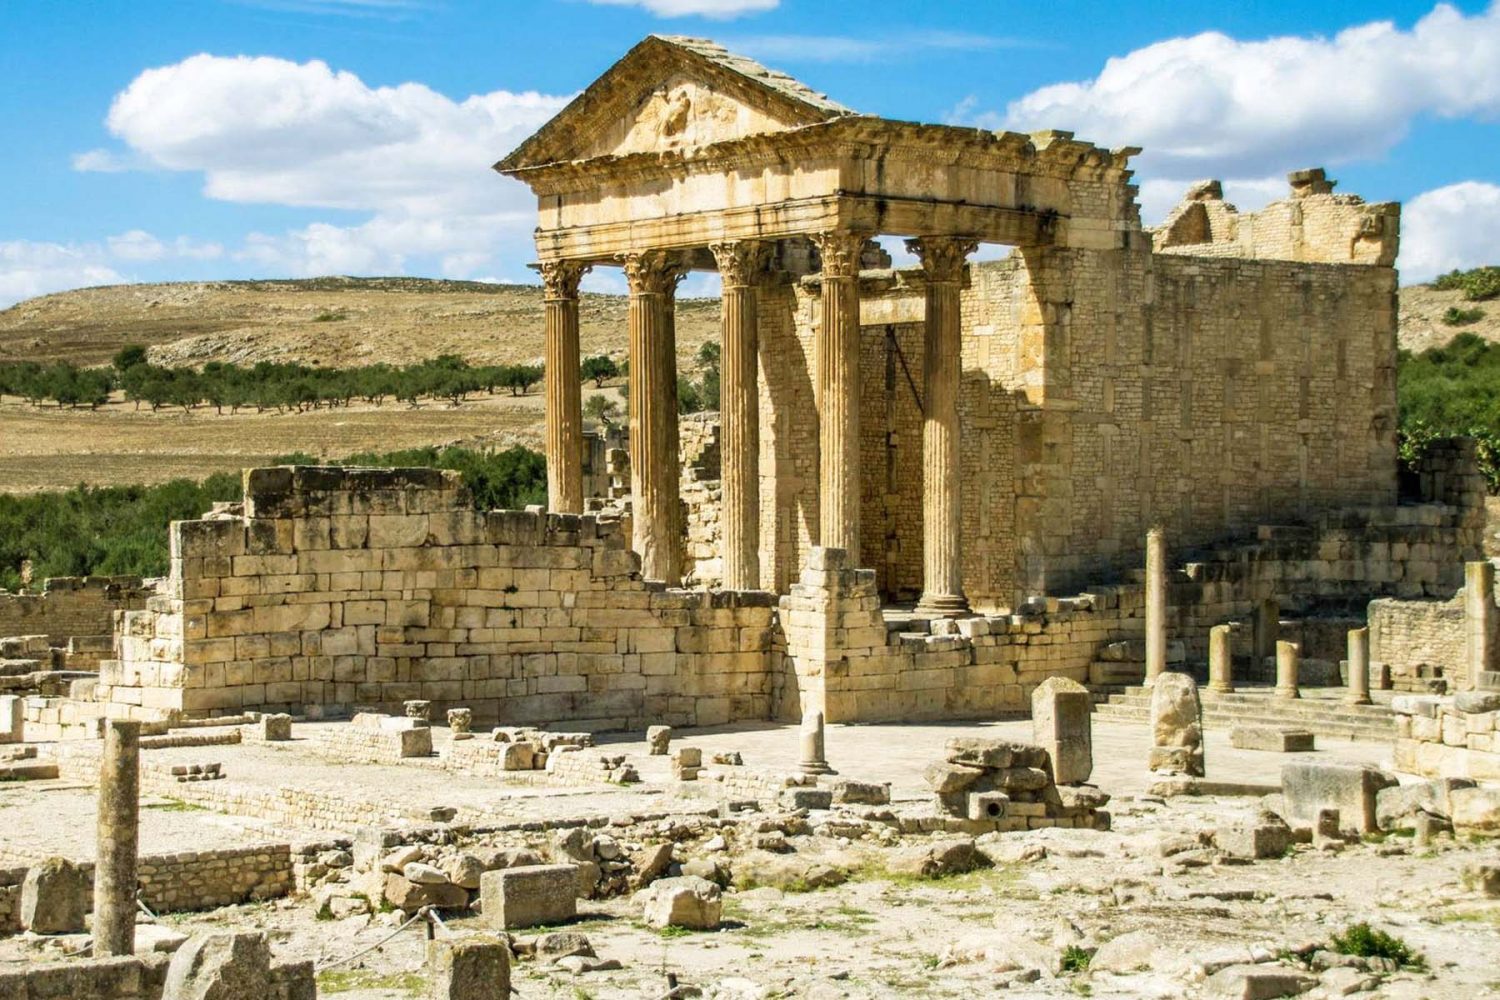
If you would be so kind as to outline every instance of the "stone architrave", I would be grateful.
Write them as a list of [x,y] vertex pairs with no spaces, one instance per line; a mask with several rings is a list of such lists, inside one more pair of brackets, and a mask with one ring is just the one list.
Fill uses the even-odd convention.
[[719,267],[722,283],[721,314],[721,476],[723,500],[721,522],[724,590],[753,590],[759,588],[759,523],[760,517],[758,353],[758,286],[770,259],[770,244],[758,241],[714,243],[711,248]]
[[1159,527],[1153,527],[1148,531],[1146,539],[1145,634],[1145,685],[1150,686],[1166,670],[1167,652],[1166,610],[1167,606],[1166,567],[1166,545],[1164,531]]
[[826,232],[812,236],[821,256],[821,318],[817,347],[817,399],[820,435],[819,546],[846,550],[851,565],[859,565],[861,492],[860,425],[861,376],[859,350],[860,323],[858,277],[865,236],[848,232]]
[[97,797],[97,857],[94,879],[93,932],[95,957],[132,955],[134,951],[138,865],[140,757],[139,740],[141,724],[136,720],[110,719],[104,722],[104,743]]
[[1150,721],[1153,743],[1149,758],[1149,769],[1155,771],[1201,777],[1205,775],[1202,729],[1202,709],[1196,682],[1188,675],[1176,672],[1167,672],[1158,676],[1151,693]]
[[545,455],[547,464],[549,509],[563,513],[582,513],[584,504],[582,469],[583,450],[579,331],[579,282],[591,265],[569,260],[542,261],[539,265],[544,287],[544,325]]
[[1211,627],[1209,637],[1209,690],[1218,693],[1230,693],[1234,692],[1232,660],[1231,630],[1229,625],[1222,624]]
[[627,253],[623,265],[629,286],[628,313],[630,363],[629,422],[633,547],[642,559],[642,577],[675,586],[681,582],[683,545],[678,459],[679,450],[674,311],[675,290],[686,271],[679,255],[656,250]]
[[961,287],[967,256],[979,246],[975,240],[952,237],[925,237],[905,242],[908,249],[919,258],[926,278],[923,419],[923,531],[924,581],[916,614],[931,616],[961,616],[970,610],[963,592],[960,550],[961,510],[958,400],[961,380]]
[[1054,783],[1061,785],[1088,782],[1092,769],[1092,751],[1091,728],[1092,699],[1088,689],[1078,682],[1062,677],[1050,677],[1037,686],[1032,695],[1033,741],[1047,750],[1051,761]]
[[1465,676],[1459,680],[1465,690],[1472,690],[1477,686],[1482,676],[1497,669],[1497,650],[1500,646],[1496,634],[1495,565],[1488,561],[1475,561],[1465,564],[1464,608],[1466,663]]
[[1350,629],[1347,634],[1347,660],[1348,680],[1344,703],[1354,705],[1366,705],[1372,703],[1369,681],[1369,628]]
[[1300,644],[1280,639],[1276,644],[1276,685],[1274,693],[1275,697],[1283,699],[1296,699],[1300,697],[1299,688]]

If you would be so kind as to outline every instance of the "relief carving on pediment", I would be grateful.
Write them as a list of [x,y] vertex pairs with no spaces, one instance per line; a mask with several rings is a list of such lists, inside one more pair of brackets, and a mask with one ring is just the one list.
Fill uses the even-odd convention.
[[667,82],[652,92],[631,114],[619,142],[607,151],[615,155],[645,152],[661,152],[708,145],[754,133],[782,130],[789,126],[764,111],[749,106],[689,78],[679,78]]

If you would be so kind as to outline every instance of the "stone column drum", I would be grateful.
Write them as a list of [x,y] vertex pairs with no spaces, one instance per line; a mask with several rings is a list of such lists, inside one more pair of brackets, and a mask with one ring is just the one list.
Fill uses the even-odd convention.
[[1298,676],[1300,661],[1300,645],[1294,642],[1281,640],[1276,643],[1276,685],[1274,693],[1275,697],[1285,699],[1296,699],[1300,697]]
[[1146,539],[1145,646],[1145,685],[1150,686],[1166,669],[1167,638],[1166,617],[1167,591],[1166,586],[1166,545],[1164,531],[1159,527],[1153,527],[1148,531]]
[[821,319],[817,344],[817,399],[820,429],[819,507],[820,547],[845,549],[852,565],[860,565],[860,388],[859,339],[860,327],[858,277],[860,258],[866,239],[860,235],[843,232],[817,234],[814,239],[821,255]]
[[1466,563],[1464,598],[1466,653],[1466,676],[1460,679],[1459,684],[1464,690],[1472,690],[1480,683],[1482,674],[1497,670],[1496,646],[1495,566],[1487,560]]
[[798,768],[804,774],[820,775],[836,773],[826,760],[825,747],[825,719],[822,711],[810,711],[804,714],[800,734],[800,758]]
[[540,267],[544,288],[545,371],[545,439],[549,509],[556,512],[582,513],[584,504],[582,470],[582,428],[578,294],[580,278],[590,267],[571,260],[543,261]]
[[1347,658],[1348,680],[1345,703],[1353,705],[1364,705],[1373,703],[1369,691],[1369,628],[1358,628],[1347,631]]
[[770,245],[755,240],[713,244],[711,248],[718,263],[722,280],[721,321],[721,430],[722,504],[721,526],[724,590],[759,590],[759,457],[757,365],[758,361],[758,284],[769,260]]
[[923,592],[916,610],[919,615],[960,616],[969,610],[962,586],[960,545],[961,511],[958,401],[961,379],[961,314],[960,295],[966,257],[977,248],[977,241],[948,237],[927,237],[906,242],[907,248],[919,257],[926,277],[923,424],[923,513],[924,571]]
[[1230,625],[1222,624],[1211,627],[1209,635],[1209,690],[1219,693],[1230,693],[1234,692],[1232,660],[1231,632]]
[[623,264],[629,284],[628,317],[630,352],[629,416],[632,495],[633,546],[642,559],[642,577],[675,586],[682,580],[682,540],[678,459],[678,409],[672,300],[677,284],[685,273],[676,255],[656,250],[629,254]]
[[139,808],[140,722],[132,720],[110,719],[104,724],[104,743],[98,791],[96,845],[97,857],[94,880],[93,940],[95,957],[132,955],[134,951],[139,827]]

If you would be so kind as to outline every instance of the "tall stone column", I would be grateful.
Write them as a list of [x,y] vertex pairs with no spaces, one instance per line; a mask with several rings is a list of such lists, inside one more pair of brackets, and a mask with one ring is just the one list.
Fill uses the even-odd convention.
[[721,306],[721,439],[723,588],[731,590],[759,590],[759,459],[757,358],[758,354],[758,285],[770,257],[770,245],[756,240],[712,244],[711,248],[719,266],[723,286]]
[[630,363],[629,412],[632,497],[633,546],[641,557],[643,577],[676,587],[681,581],[683,540],[680,507],[677,398],[673,301],[677,284],[686,273],[677,254],[653,250],[628,254],[623,263],[629,286],[628,315]]
[[1496,614],[1495,593],[1495,566],[1489,561],[1476,561],[1465,564],[1465,588],[1464,595],[1466,654],[1466,676],[1458,682],[1463,689],[1471,690],[1488,679],[1480,675],[1497,670],[1495,622]]
[[1167,604],[1166,569],[1166,545],[1164,532],[1159,526],[1148,530],[1146,541],[1145,646],[1145,685],[1150,686],[1166,670],[1167,650],[1166,608]]
[[549,509],[556,512],[582,513],[584,504],[582,470],[582,428],[578,293],[580,278],[591,268],[576,261],[543,261],[540,267],[544,285],[545,372],[545,453],[547,468]]
[[822,261],[822,314],[817,345],[817,379],[820,432],[820,547],[844,549],[852,565],[859,565],[861,489],[860,465],[859,264],[866,237],[845,232],[832,232],[814,236]]
[[140,722],[132,720],[106,720],[98,789],[93,921],[94,956],[130,956],[134,952],[139,824],[139,748]]
[[962,587],[960,543],[961,504],[958,401],[961,379],[961,317],[960,292],[966,257],[977,248],[977,241],[952,237],[931,237],[906,241],[907,248],[919,257],[926,277],[924,375],[923,480],[924,582],[917,613],[935,616],[959,616],[969,611]]
[[1218,693],[1233,693],[1231,631],[1229,624],[1222,624],[1210,627],[1208,652],[1209,660],[1209,690]]
[[1357,705],[1371,704],[1372,700],[1369,691],[1369,631],[1366,627],[1348,630],[1347,635],[1347,656],[1348,684],[1344,700],[1346,704]]

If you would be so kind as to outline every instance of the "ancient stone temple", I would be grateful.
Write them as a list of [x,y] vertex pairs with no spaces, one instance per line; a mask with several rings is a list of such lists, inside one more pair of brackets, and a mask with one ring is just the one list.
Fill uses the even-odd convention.
[[[844,549],[853,565],[873,568],[883,599],[917,599],[919,612],[941,616],[1011,606],[1026,595],[1065,592],[1139,561],[1146,528],[1162,524],[1178,545],[1209,543],[1273,520],[1395,500],[1394,303],[1398,208],[1336,195],[1321,170],[1293,174],[1290,198],[1254,215],[1237,213],[1213,182],[1198,186],[1155,236],[1141,227],[1128,162],[1135,148],[1105,150],[1060,131],[1023,134],[894,121],[856,113],[788,78],[703,40],[652,36],[639,44],[496,168],[527,183],[538,196],[537,248],[547,292],[547,455],[552,509],[582,511],[577,288],[588,268],[623,267],[630,289],[630,445],[634,543],[646,577],[675,586],[684,576],[675,397],[673,293],[686,272],[716,269],[722,277],[722,586],[785,592],[815,546]],[[874,238],[902,237],[921,267],[894,271]],[[969,260],[981,243],[1015,248],[1007,260],[976,266]]]

